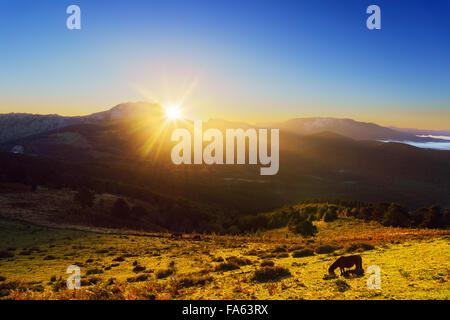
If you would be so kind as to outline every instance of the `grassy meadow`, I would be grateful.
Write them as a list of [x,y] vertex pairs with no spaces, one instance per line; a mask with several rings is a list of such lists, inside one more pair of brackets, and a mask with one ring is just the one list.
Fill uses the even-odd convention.
[[[183,239],[172,239],[169,234],[158,233],[150,234],[113,233],[106,231],[99,232],[47,227],[8,219],[0,219],[0,299],[450,299],[450,239],[448,231],[384,227],[375,222],[369,222],[348,218],[327,223],[322,221],[314,222],[319,231],[317,236],[309,240],[290,234],[286,228],[263,232],[248,236],[232,236],[200,235],[200,239],[194,239],[192,235],[183,235]],[[353,278],[338,277],[332,278],[326,277],[328,267],[340,255],[358,254],[362,256],[364,270],[370,265],[378,265],[381,270],[381,290],[369,290],[365,284],[369,275]],[[66,289],[67,267],[74,264],[81,268],[81,290]]]

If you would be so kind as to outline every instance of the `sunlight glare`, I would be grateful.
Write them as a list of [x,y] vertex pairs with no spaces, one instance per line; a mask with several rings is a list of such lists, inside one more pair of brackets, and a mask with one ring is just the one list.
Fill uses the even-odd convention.
[[181,118],[181,110],[179,106],[177,105],[170,105],[164,108],[166,113],[165,114],[168,120],[176,120]]

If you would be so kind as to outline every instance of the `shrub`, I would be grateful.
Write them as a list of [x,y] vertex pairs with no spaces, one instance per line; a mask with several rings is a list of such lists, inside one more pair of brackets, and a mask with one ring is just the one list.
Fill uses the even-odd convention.
[[347,252],[361,251],[372,250],[376,248],[373,245],[365,243],[356,243],[349,245],[346,249]]
[[215,271],[229,271],[238,269],[241,267],[237,264],[232,262],[224,262],[215,267]]
[[81,279],[81,283],[80,281],[81,286],[87,286],[96,285],[100,280],[100,278],[95,276],[87,279]]
[[131,208],[131,213],[136,216],[139,217],[143,217],[148,215],[148,214],[147,210],[143,207],[139,205],[136,205]]
[[211,260],[214,262],[223,262],[224,261],[223,257],[215,257]]
[[263,260],[260,265],[261,267],[270,266],[274,266],[274,262],[270,260]]
[[341,279],[337,280],[336,279],[335,283],[339,292],[344,292],[350,289],[351,288],[349,284],[344,280],[339,280]]
[[240,234],[240,229],[235,225],[233,225],[228,228],[228,233],[234,235]]
[[4,259],[14,257],[14,253],[13,255],[11,252],[4,250],[0,250],[0,259]]
[[428,228],[436,228],[443,227],[444,225],[444,221],[442,211],[440,207],[436,205],[433,205],[425,212],[421,226]]
[[255,271],[253,279],[259,282],[278,281],[282,278],[286,277],[291,276],[291,275],[290,271],[286,268],[278,266],[265,266]]
[[83,208],[92,207],[93,207],[95,200],[95,196],[93,192],[85,188],[83,188],[79,190],[75,193],[74,200],[75,203],[79,203]]
[[298,216],[290,220],[289,225],[289,230],[295,234],[299,234],[304,237],[308,237],[313,236],[318,232],[317,227],[312,224],[312,222]]
[[303,257],[312,256],[314,255],[314,251],[310,249],[305,249],[301,250],[293,252],[292,256],[295,258]]
[[175,273],[175,270],[173,268],[169,268],[167,269],[162,269],[157,271],[156,275],[157,279],[161,279],[166,278],[171,275]]
[[443,215],[444,227],[449,228],[450,226],[450,208],[446,208]]
[[135,277],[133,277],[127,278],[127,282],[131,283],[132,282],[139,282],[146,281],[148,279],[148,275],[144,274],[140,274],[142,275],[139,275]]
[[246,258],[239,257],[233,256],[227,258],[227,262],[233,263],[239,266],[250,265],[252,264],[251,260],[250,260]]
[[257,256],[260,252],[256,250],[253,249],[249,251],[248,250],[247,255],[253,256]]
[[353,208],[347,212],[347,216],[351,217],[355,217],[358,216],[359,213],[357,208]]
[[272,252],[277,253],[286,252],[287,250],[286,246],[279,246],[275,248]]
[[362,219],[366,221],[372,219],[373,208],[369,207],[362,207],[359,212],[357,216],[357,218]]
[[210,282],[214,279],[211,277],[201,277],[197,278],[193,277],[184,277],[186,278],[182,278],[176,281],[176,285],[183,288],[187,288],[195,286],[202,286],[209,282]]
[[269,257],[280,258],[284,258],[289,257],[289,253],[287,252],[281,252],[279,253],[274,253],[268,256]]
[[321,245],[323,246],[319,246],[316,250],[316,253],[321,254],[331,253],[337,250],[339,248],[329,245]]
[[89,269],[86,271],[86,275],[97,274],[101,274],[104,272],[100,269],[95,268],[93,269]]
[[112,215],[116,217],[128,217],[130,213],[130,209],[127,203],[124,199],[120,198],[116,200],[111,210]]
[[136,273],[144,271],[146,268],[147,267],[143,266],[136,265],[133,269],[132,271]]
[[327,222],[331,222],[337,219],[337,213],[336,211],[329,208],[325,213],[322,218],[323,221]]
[[392,203],[389,207],[384,216],[382,222],[383,225],[389,226],[400,227],[404,227],[409,226],[410,222],[407,210],[406,208],[398,204]]
[[52,290],[55,292],[57,292],[61,290],[62,289],[66,288],[67,284],[65,280],[59,279],[58,280],[52,283]]
[[264,214],[260,214],[256,215],[251,215],[242,217],[239,221],[239,229],[242,231],[253,231],[265,229],[268,227],[269,222],[269,218]]
[[426,208],[422,207],[413,212],[412,212],[411,216],[412,224],[416,226],[423,226],[424,219],[428,212],[428,208]]
[[126,259],[122,256],[119,256],[115,258],[111,261],[120,262],[121,262],[125,260]]
[[291,214],[294,209],[290,207],[284,207],[270,214],[269,217],[268,228],[271,229],[283,227],[287,225],[289,221]]

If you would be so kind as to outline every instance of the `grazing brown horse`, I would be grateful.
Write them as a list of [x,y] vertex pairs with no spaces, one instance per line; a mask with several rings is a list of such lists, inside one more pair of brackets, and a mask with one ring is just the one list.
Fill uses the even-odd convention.
[[328,270],[330,275],[334,275],[334,271],[336,268],[340,268],[341,274],[342,275],[344,274],[345,270],[345,268],[350,268],[355,265],[355,270],[362,269],[362,260],[361,256],[357,255],[353,255],[351,256],[346,256],[338,258],[329,268]]

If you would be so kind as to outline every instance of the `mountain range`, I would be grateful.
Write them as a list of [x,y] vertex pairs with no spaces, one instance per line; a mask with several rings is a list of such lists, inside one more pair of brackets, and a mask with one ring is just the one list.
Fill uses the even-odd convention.
[[[450,151],[423,149],[400,143],[387,143],[376,141],[380,139],[413,139],[414,135],[375,125],[347,119],[321,118],[295,119],[281,123],[259,125],[280,128],[280,169],[277,175],[268,177],[260,176],[258,167],[249,165],[224,166],[216,165],[174,165],[170,159],[171,149],[175,143],[169,139],[175,123],[168,123],[163,131],[159,130],[165,118],[158,105],[143,103],[124,103],[106,111],[82,117],[72,117],[29,115],[6,115],[0,117],[1,136],[4,142],[0,144],[0,179],[10,176],[14,171],[13,179],[26,180],[29,174],[42,183],[76,186],[81,182],[106,189],[114,193],[124,190],[145,194],[139,188],[173,197],[179,197],[242,212],[262,212],[301,200],[316,199],[343,199],[371,201],[396,201],[415,206],[437,204],[450,206]],[[203,128],[246,128],[249,124],[213,119],[204,123]],[[190,127],[189,121],[177,121],[177,127]],[[16,128],[15,135],[6,133],[7,128]]]
[[154,104],[139,102],[135,103],[124,103],[117,105],[110,109],[105,111],[99,112],[84,116],[62,116],[55,114],[48,115],[21,113],[16,113],[0,114],[0,143],[4,143],[10,141],[29,136],[77,124],[90,124],[113,121],[123,119],[132,116],[137,116],[143,114],[153,115],[158,114],[159,105]]
[[[143,102],[129,103],[120,104],[108,110],[84,116],[68,116],[12,113],[0,115],[0,144],[29,136],[77,124],[92,124],[115,121],[132,117],[140,117],[155,118],[161,116],[161,109],[160,105]],[[278,128],[283,131],[301,135],[307,135],[319,133],[325,131],[331,132],[357,140],[395,140],[400,141],[404,140],[421,142],[442,141],[431,137],[418,137],[417,134],[432,134],[431,131],[415,131],[411,129],[404,129],[384,127],[373,123],[361,122],[350,119],[326,118],[297,118],[277,123],[261,123],[255,126],[260,127]],[[218,119],[212,119],[207,122],[210,127],[246,128],[251,126],[241,122],[234,122]]]

